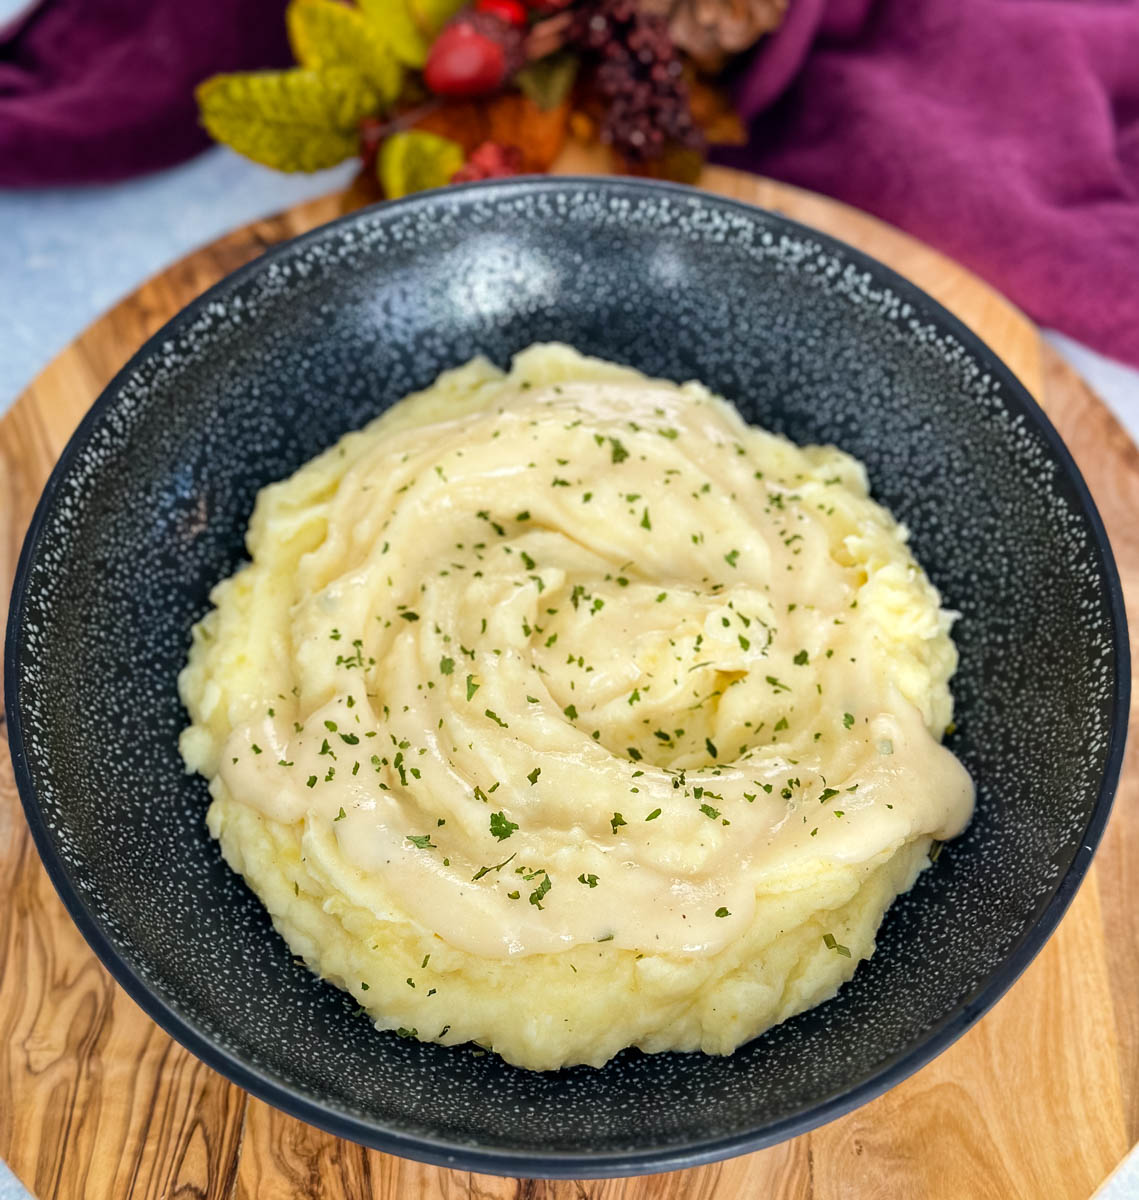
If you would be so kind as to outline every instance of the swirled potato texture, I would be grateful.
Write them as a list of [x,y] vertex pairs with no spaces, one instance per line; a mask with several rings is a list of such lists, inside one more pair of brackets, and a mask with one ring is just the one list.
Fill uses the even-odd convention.
[[380,1028],[447,1044],[475,1042],[528,1069],[603,1063],[626,1046],[726,1054],[772,1025],[831,996],[871,952],[883,912],[928,864],[930,842],[958,835],[972,814],[973,785],[940,738],[952,719],[950,614],[906,546],[906,531],[870,498],[863,466],[834,447],[800,446],[745,424],[733,408],[695,382],[677,386],[551,344],[520,352],[506,374],[480,358],[446,375],[259,495],[246,537],[250,561],[215,588],[178,683],[192,721],[180,740],[186,766],[210,779],[209,828],[297,956],[354,997]]

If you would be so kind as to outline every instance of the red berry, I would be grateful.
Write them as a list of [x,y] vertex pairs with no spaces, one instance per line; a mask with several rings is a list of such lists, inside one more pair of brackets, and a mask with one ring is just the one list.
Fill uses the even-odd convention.
[[527,7],[519,0],[476,0],[475,7],[476,11],[493,15],[510,25],[520,27],[526,26],[528,19]]
[[505,82],[507,61],[503,45],[475,29],[469,23],[461,22],[445,27],[431,46],[424,69],[424,81],[431,91],[440,95],[466,97],[485,95],[498,90]]
[[517,147],[488,141],[482,143],[472,151],[466,162],[451,178],[451,182],[457,183],[492,178],[506,177],[522,173],[522,155]]

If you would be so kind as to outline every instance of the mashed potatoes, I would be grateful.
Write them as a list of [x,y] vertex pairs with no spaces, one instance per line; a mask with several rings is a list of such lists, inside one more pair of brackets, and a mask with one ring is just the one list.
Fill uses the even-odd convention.
[[209,828],[297,955],[356,999],[381,1028],[448,1045],[474,1041],[529,1069],[603,1063],[625,1046],[727,1053],[770,1026],[831,996],[871,952],[883,912],[927,864],[930,841],[958,835],[972,814],[973,790],[963,766],[939,743],[953,711],[947,684],[957,661],[937,592],[907,551],[905,531],[869,497],[862,465],[832,447],[803,447],[746,425],[729,405],[695,383],[677,387],[551,344],[519,353],[509,374],[475,359],[260,493],[246,539],[252,561],[216,587],[178,683],[193,722],[180,739],[186,766],[210,779]]

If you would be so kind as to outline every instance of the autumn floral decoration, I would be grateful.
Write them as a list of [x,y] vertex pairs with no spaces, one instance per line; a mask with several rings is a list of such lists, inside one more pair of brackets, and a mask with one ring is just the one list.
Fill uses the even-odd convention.
[[199,85],[197,99],[203,124],[213,137],[253,160],[283,171],[314,171],[359,156],[363,166],[354,191],[361,200],[398,196],[451,182],[548,170],[568,144],[595,142],[607,147],[615,170],[686,180],[694,178],[710,145],[742,142],[745,132],[714,78],[731,56],[745,50],[780,23],[787,0],[475,0],[471,5],[442,0],[291,0],[285,15],[296,66],[288,70],[218,75]]

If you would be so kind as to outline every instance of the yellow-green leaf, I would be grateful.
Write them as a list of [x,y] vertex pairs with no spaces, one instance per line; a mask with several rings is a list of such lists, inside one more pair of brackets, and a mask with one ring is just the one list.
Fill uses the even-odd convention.
[[219,75],[203,82],[195,91],[202,122],[211,136],[252,160],[283,171],[313,171],[334,165],[358,153],[357,121],[378,109],[379,97],[372,85],[354,70],[342,67],[319,71],[300,69],[281,71]]
[[407,0],[412,18],[417,26],[429,39],[433,39],[452,16],[465,6],[467,0]]
[[382,143],[377,161],[377,174],[386,196],[390,199],[447,184],[464,162],[464,152],[459,144],[449,139],[421,130],[412,130],[391,135]]
[[290,43],[299,65],[313,69],[351,67],[370,81],[385,104],[391,103],[399,93],[403,80],[403,67],[385,35],[359,11],[335,0],[291,0],[285,15]]
[[360,10],[365,18],[386,41],[394,53],[405,65],[414,69],[421,68],[426,62],[430,41],[419,28],[413,19],[406,0],[358,0]]

